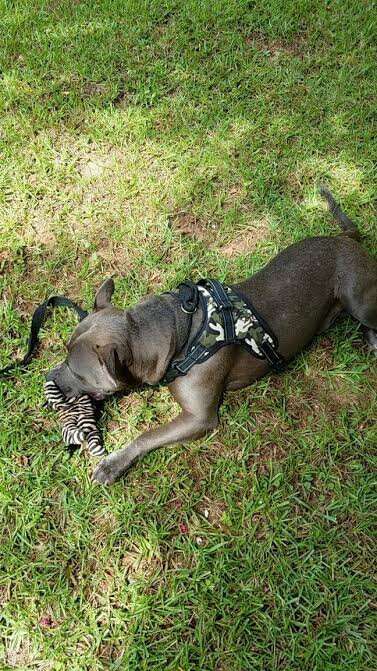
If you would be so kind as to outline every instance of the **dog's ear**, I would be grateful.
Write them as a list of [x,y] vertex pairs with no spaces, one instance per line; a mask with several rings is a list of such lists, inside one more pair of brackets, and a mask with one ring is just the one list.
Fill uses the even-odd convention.
[[94,303],[94,310],[97,311],[111,306],[111,298],[114,292],[115,288],[114,282],[112,278],[109,278],[103,283],[97,292]]

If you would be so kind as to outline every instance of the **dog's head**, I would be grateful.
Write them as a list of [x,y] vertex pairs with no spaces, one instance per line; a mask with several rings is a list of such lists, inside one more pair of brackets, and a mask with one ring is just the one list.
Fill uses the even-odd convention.
[[114,289],[114,283],[112,279],[108,279],[102,285],[95,296],[94,311],[79,323],[67,345],[68,353],[66,360],[48,373],[47,379],[54,381],[61,390],[68,398],[87,394],[97,400],[101,400],[110,395],[125,388],[128,382],[127,361],[129,354],[127,339],[127,324],[124,312],[111,304],[111,300]]

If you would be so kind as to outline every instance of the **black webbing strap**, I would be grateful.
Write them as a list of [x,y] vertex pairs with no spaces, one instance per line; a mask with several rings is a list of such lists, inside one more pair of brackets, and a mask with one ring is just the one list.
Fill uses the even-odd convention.
[[199,342],[197,345],[193,347],[189,354],[181,361],[172,362],[165,376],[164,381],[168,383],[172,381],[179,375],[186,375],[193,366],[208,357],[210,353],[207,348],[203,347]]
[[74,310],[79,317],[80,321],[88,315],[88,312],[82,308],[70,299],[63,296],[52,296],[37,307],[33,314],[28,344],[28,348],[24,357],[20,360],[10,364],[4,368],[0,370],[0,377],[4,377],[11,373],[14,369],[19,367],[23,368],[28,365],[31,360],[35,355],[38,347],[39,341],[38,335],[40,330],[45,322],[48,309],[58,307],[68,307]]
[[286,361],[279,352],[274,349],[268,341],[266,341],[260,344],[259,343],[259,348],[263,353],[268,362],[275,372],[279,373],[283,371],[286,367]]

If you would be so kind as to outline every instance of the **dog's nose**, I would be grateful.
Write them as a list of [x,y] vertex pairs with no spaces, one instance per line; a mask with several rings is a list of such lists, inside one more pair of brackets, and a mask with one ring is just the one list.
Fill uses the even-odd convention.
[[106,396],[106,394],[98,392],[94,392],[90,394],[91,397],[98,401],[104,400]]

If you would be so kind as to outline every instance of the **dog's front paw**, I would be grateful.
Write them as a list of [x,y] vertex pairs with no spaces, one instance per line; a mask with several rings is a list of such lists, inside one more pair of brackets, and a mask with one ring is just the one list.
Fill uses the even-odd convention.
[[100,462],[94,471],[93,476],[93,480],[101,484],[108,485],[112,484],[121,477],[123,470],[119,466],[116,461],[109,456]]
[[377,332],[376,330],[368,329],[366,336],[368,351],[376,356],[377,356]]

